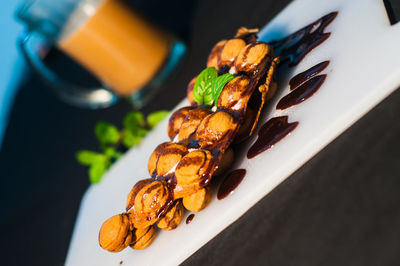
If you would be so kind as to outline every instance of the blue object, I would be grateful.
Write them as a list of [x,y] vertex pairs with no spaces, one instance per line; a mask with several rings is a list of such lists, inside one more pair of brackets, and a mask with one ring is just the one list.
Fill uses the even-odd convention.
[[12,0],[2,0],[0,3],[0,25],[3,25],[0,28],[0,56],[1,60],[0,69],[0,149],[1,149],[4,133],[7,125],[9,113],[18,87],[26,73],[25,63],[22,57],[18,53],[16,45],[17,36],[23,31],[23,26],[15,20],[14,15],[15,10],[19,4],[18,1]]

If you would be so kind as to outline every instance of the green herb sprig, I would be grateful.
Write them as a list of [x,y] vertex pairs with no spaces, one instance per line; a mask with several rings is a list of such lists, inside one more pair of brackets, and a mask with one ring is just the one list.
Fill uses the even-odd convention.
[[123,120],[123,129],[119,130],[116,126],[104,121],[100,121],[95,125],[94,132],[99,144],[101,152],[97,152],[88,150],[81,150],[76,153],[76,159],[81,164],[89,167],[89,179],[92,184],[100,182],[102,177],[107,170],[114,163],[123,155],[123,151],[140,143],[144,136],[170,113],[167,111],[158,111],[150,114],[145,118],[141,112],[133,111],[126,115]]
[[235,77],[232,74],[228,73],[218,76],[218,71],[213,67],[207,67],[199,74],[195,83],[193,90],[193,97],[196,102],[201,105],[206,105],[211,106],[217,103],[219,97],[225,85]]

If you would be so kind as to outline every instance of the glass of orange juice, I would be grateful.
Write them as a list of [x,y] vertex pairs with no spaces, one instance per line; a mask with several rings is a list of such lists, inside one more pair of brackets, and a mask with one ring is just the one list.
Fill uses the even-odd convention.
[[[28,0],[23,3],[17,13],[17,17],[27,25],[27,30],[19,42],[22,53],[35,71],[49,83],[63,99],[76,105],[93,108],[98,108],[108,106],[116,102],[118,98],[123,97],[128,98],[137,109],[143,106],[150,98],[165,79],[178,65],[186,50],[184,43],[149,22],[121,0]],[[103,85],[98,88],[85,88],[62,78],[56,74],[42,62],[40,50],[54,45],[83,66],[97,77]]]

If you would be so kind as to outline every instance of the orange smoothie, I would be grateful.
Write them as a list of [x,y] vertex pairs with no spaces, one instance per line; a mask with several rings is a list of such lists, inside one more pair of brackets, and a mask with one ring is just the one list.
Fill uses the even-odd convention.
[[163,33],[145,20],[130,8],[118,0],[104,0],[91,17],[76,30],[72,33],[62,38],[58,43],[59,48],[79,62],[98,77],[104,83],[117,93],[126,97],[139,89],[149,82],[159,69],[161,68],[169,53],[169,48],[170,41],[167,35]]

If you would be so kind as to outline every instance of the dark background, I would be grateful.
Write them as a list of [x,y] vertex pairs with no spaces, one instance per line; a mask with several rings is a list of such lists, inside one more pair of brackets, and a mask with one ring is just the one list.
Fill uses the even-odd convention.
[[[183,263],[189,265],[398,265],[400,260],[400,126],[398,120],[400,112],[400,91],[396,91],[263,199],[243,216]],[[93,134],[93,125],[100,120],[106,120],[120,126],[122,118],[132,107],[123,101],[108,109],[95,111],[75,108],[62,102],[32,74],[21,87],[16,99],[0,155],[1,242],[2,265],[62,265],[65,259],[76,216],[82,196],[89,185],[86,168],[78,165],[75,159],[75,152],[81,149],[97,149],[97,143]],[[172,1],[130,1],[137,8],[156,22],[173,32],[188,43],[188,55],[181,69],[165,83],[161,91],[143,111],[147,113],[157,110],[173,108],[184,95],[188,81],[203,68],[210,49],[218,40],[232,36],[239,26],[262,27],[290,1],[250,1]],[[47,58],[49,64],[62,68],[65,60],[57,51],[52,51]],[[69,65],[73,76],[84,83],[92,81],[84,75],[74,75],[79,72]],[[394,5],[400,7],[398,0]]]

